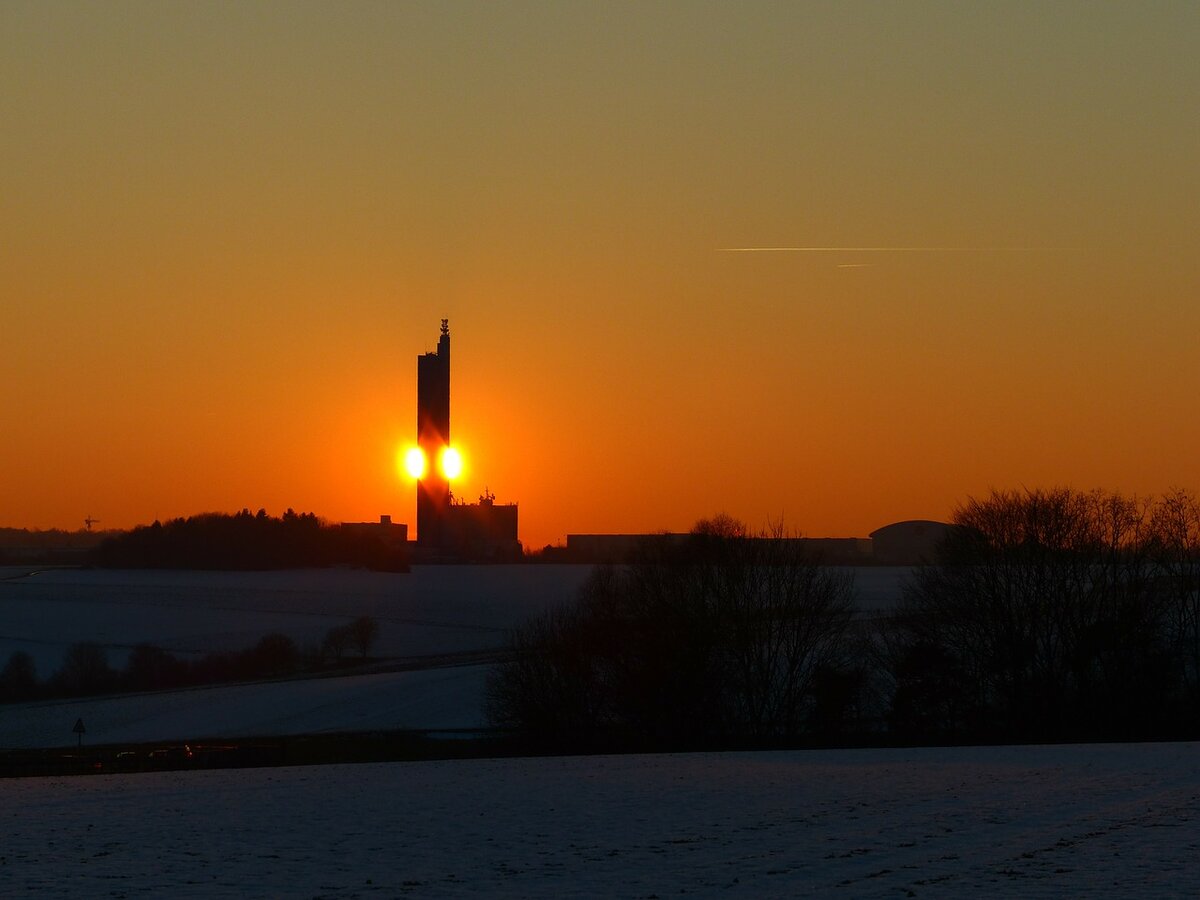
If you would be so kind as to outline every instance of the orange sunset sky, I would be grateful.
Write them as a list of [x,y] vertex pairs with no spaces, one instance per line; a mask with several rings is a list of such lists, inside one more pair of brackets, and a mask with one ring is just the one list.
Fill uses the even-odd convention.
[[107,529],[206,511],[309,509],[332,520],[415,519],[413,485],[396,474],[395,452],[414,439],[416,354],[434,348],[440,318],[449,317],[453,343],[453,435],[468,463],[458,493],[520,502],[521,540],[535,548],[575,532],[678,530],[718,511],[819,536],[861,535],[898,518],[946,518],[959,501],[994,487],[1074,485],[1147,493],[1200,485],[1200,3],[1151,3],[52,3],[6,0],[0,7],[0,526],[79,528],[90,513]]

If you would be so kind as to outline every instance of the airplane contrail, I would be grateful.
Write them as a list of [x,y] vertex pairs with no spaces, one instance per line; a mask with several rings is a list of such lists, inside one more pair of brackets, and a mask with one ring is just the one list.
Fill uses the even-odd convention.
[[1007,246],[983,247],[934,247],[930,246],[854,247],[841,247],[821,246],[803,247],[782,246],[778,247],[731,247],[717,248],[717,252],[957,252],[1034,251],[1054,249],[1050,248]]

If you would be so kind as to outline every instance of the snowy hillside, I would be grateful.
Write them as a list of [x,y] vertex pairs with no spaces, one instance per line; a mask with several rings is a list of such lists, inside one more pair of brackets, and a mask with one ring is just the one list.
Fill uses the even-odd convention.
[[[30,653],[43,680],[55,673],[69,645],[86,640],[102,644],[112,665],[121,667],[130,648],[144,641],[184,657],[249,647],[267,633],[283,632],[301,646],[318,643],[329,628],[363,615],[374,617],[381,627],[372,655],[420,666],[429,657],[439,666],[449,658],[502,648],[508,631],[538,612],[570,601],[590,571],[586,566],[417,566],[410,575],[336,570],[243,573],[50,569],[31,574],[19,569],[0,570],[0,665],[17,649]],[[75,743],[70,728],[78,717],[84,719],[90,744],[349,730],[474,728],[483,724],[482,693],[487,668],[478,664],[372,675],[206,688],[121,697],[0,705],[0,749],[60,746]],[[893,605],[904,569],[856,569],[860,600],[865,611]]]
[[365,614],[381,624],[375,655],[391,657],[455,653],[499,646],[507,630],[532,614],[571,599],[589,570],[578,566],[416,567],[410,575],[336,569],[271,572],[188,572],[153,570],[50,569],[20,578],[21,570],[0,570],[0,661],[17,649],[33,654],[40,677],[49,676],[61,663],[66,648],[79,641],[93,641],[107,647],[111,664],[120,667],[128,650],[143,641],[182,655],[246,648],[271,631],[285,634],[301,645],[319,641],[329,628]]
[[823,897],[883,898],[1196,896],[1200,889],[1200,746],[1161,744],[717,754],[454,761],[17,780],[0,784],[0,896],[70,897],[131,896],[230,898],[514,897]]
[[0,749],[30,749],[73,745],[77,741],[71,729],[78,718],[86,724],[88,745],[155,742],[195,742],[201,739],[348,731],[470,729],[484,725],[482,704],[486,665],[444,667],[405,672],[234,685],[99,698],[61,700],[0,706]]

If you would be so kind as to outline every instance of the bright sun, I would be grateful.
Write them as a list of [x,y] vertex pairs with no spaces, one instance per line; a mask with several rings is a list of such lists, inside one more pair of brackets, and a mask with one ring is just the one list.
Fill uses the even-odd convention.
[[461,455],[457,450],[451,447],[447,447],[443,451],[440,458],[440,466],[442,474],[449,480],[453,480],[461,474],[463,466]]
[[404,468],[408,475],[415,479],[421,479],[425,474],[427,468],[425,455],[419,447],[412,447],[405,452],[403,462]]
[[[424,479],[428,472],[428,462],[425,452],[419,447],[413,446],[404,451],[400,464],[407,475],[416,480]],[[459,450],[449,447],[442,449],[438,457],[438,470],[445,479],[452,480],[460,476],[463,470],[463,460]]]

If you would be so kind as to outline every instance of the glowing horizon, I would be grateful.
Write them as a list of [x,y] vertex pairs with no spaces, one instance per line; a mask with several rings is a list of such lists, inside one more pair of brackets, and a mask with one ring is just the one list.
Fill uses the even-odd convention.
[[1187,111],[1200,107],[1200,6],[1190,3],[937,4],[915,8],[869,4],[570,5],[347,4],[227,5],[8,1],[0,11],[0,100],[6,138],[0,142],[0,325],[7,340],[0,362],[0,525],[77,528],[92,515],[107,529],[211,511],[297,508],[338,521],[415,521],[415,483],[398,475],[398,452],[413,442],[417,354],[430,350],[441,317],[454,322],[454,445],[470,452],[454,493],[520,503],[520,539],[534,549],[576,532],[678,531],[722,510],[756,527],[775,520],[814,536],[860,536],[897,519],[945,519],[958,502],[994,487],[1064,485],[1148,494],[1200,484],[1200,421],[1189,415],[1199,379],[1200,236],[1200,135]]

